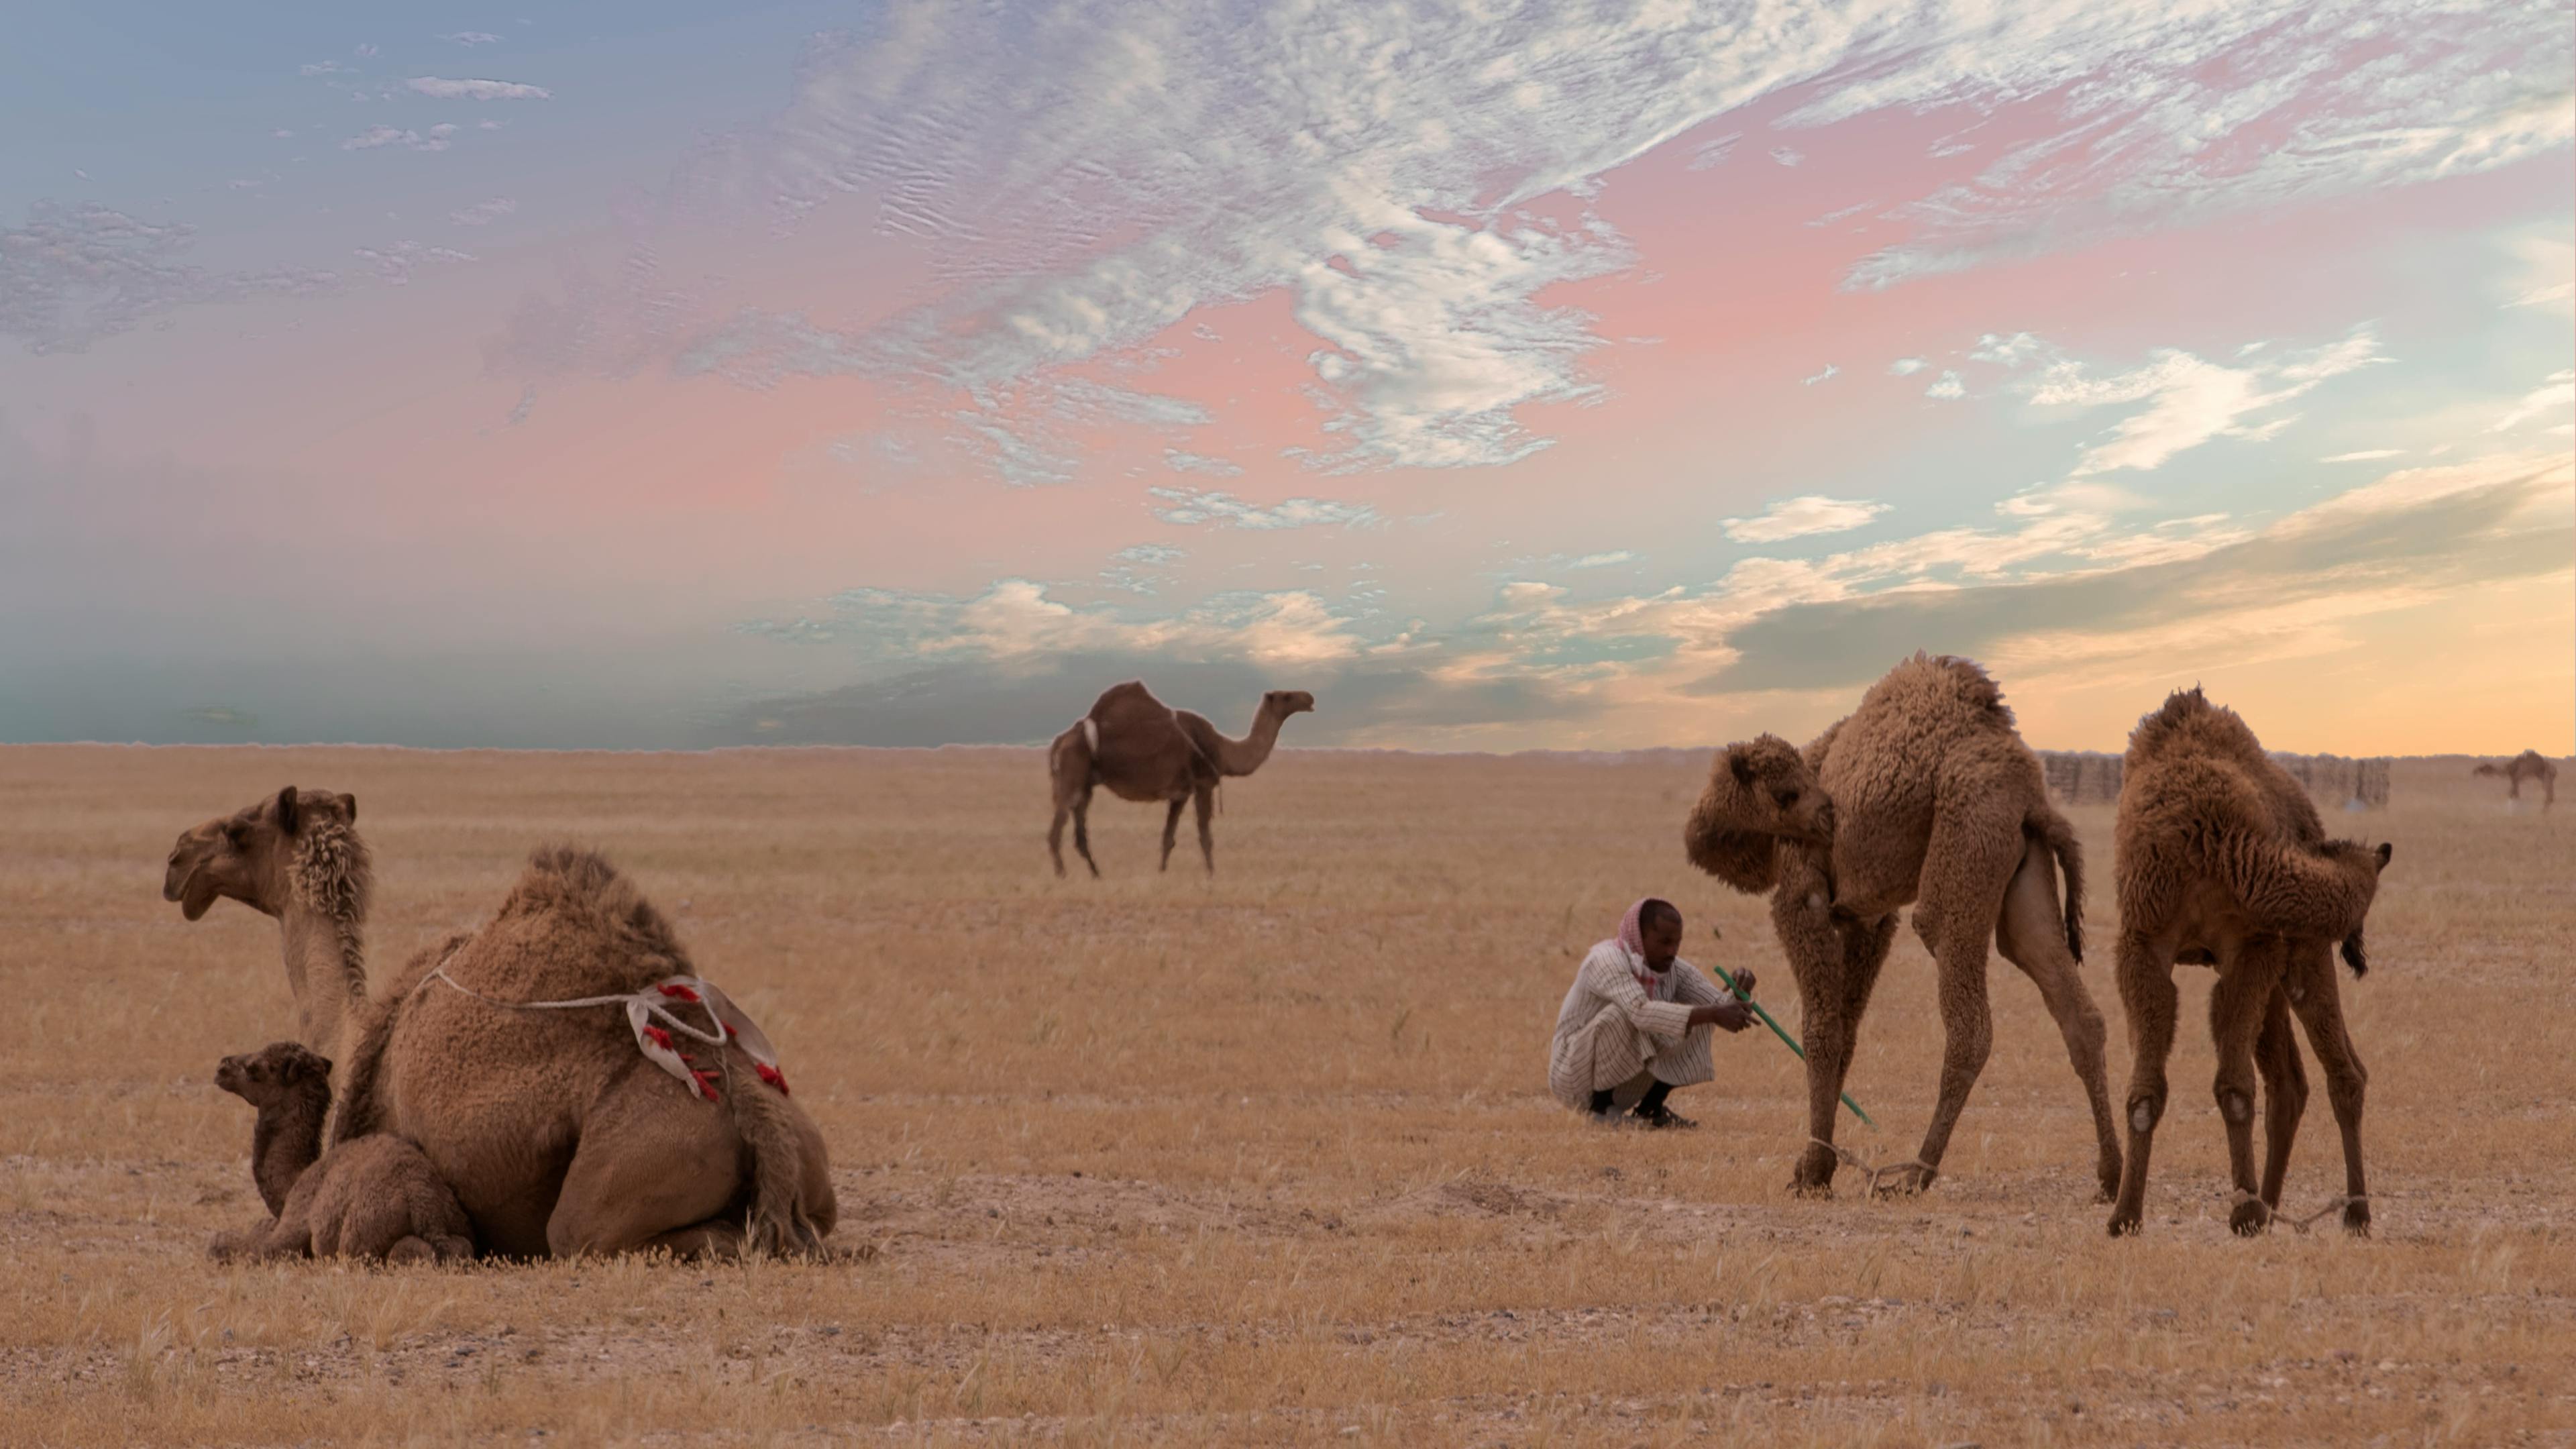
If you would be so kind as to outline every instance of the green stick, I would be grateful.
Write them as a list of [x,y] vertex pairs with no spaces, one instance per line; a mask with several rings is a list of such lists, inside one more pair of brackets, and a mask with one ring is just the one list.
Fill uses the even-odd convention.
[[[1736,999],[1749,1007],[1800,1059],[1804,1060],[1803,1048],[1760,1005],[1738,988],[1733,977],[1724,968],[1711,964],[1728,990]],[[1875,1127],[1875,1123],[1847,1092],[1842,1094],[1840,1099],[1865,1124]]]

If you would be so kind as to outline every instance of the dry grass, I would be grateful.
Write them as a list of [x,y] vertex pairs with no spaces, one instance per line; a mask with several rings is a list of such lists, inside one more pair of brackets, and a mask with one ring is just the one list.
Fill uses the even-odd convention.
[[[1158,811],[1102,806],[1102,884],[1046,874],[1043,768],[1028,752],[794,752],[624,757],[332,750],[0,750],[0,816],[13,826],[0,902],[10,1068],[0,1082],[0,1228],[16,1300],[0,1326],[5,1439],[53,1444],[448,1440],[713,1442],[954,1441],[1671,1444],[1704,1435],[1796,1445],[2576,1443],[2575,1056],[2565,974],[2576,951],[2576,816],[2509,815],[2462,761],[2400,764],[2392,812],[2364,822],[2400,850],[2373,922],[2374,974],[2345,993],[2369,1067],[2378,1236],[2230,1238],[2206,1033],[2186,1030],[2143,1240],[2105,1239],[2081,1097],[2034,992],[1996,961],[1997,1047],[1936,1190],[1919,1200],[1796,1203],[1782,1191],[1802,1136],[1798,1064],[1758,1031],[1723,1043],[1720,1082],[1679,1099],[1705,1130],[1652,1137],[1581,1130],[1544,1097],[1543,1045],[1575,957],[1644,889],[1726,929],[1720,961],[1760,967],[1784,1017],[1795,1005],[1759,907],[1688,871],[1676,843],[1695,773],[1669,764],[1288,754],[1229,793],[1217,880],[1150,872]],[[178,829],[288,782],[355,790],[381,868],[376,955],[394,960],[490,908],[533,843],[562,837],[605,846],[680,923],[702,965],[762,1018],[835,1149],[845,1237],[882,1245],[869,1264],[703,1268],[633,1261],[397,1273],[209,1264],[206,1236],[259,1212],[247,1168],[248,1112],[209,1083],[215,1058],[287,1034],[293,1023],[271,923],[229,904],[192,928],[157,898],[161,858]],[[1874,1156],[1907,1156],[1927,1114],[1939,1054],[1926,959],[1905,933],[1866,1030],[1853,1091],[1888,1128],[1849,1139]],[[2341,1179],[2321,1089],[2292,1171],[2291,1208],[2325,1200]],[[2109,810],[2078,815],[2106,883]],[[2092,900],[2096,942],[2112,927],[2107,886]],[[2117,1022],[2107,969],[2086,976]]]

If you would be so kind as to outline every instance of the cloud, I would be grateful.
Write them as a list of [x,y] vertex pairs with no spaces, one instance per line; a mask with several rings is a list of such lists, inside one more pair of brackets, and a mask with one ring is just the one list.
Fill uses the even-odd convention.
[[1155,516],[1165,522],[1188,526],[1207,524],[1235,529],[1265,531],[1331,526],[1358,528],[1382,526],[1384,521],[1372,505],[1307,498],[1291,498],[1267,507],[1247,503],[1225,492],[1155,486],[1146,492],[1172,505],[1153,509]]
[[1888,372],[1892,375],[1902,377],[1911,375],[1924,369],[1928,364],[1926,359],[1919,357],[1908,357],[1895,360],[1889,365]]
[[305,64],[299,67],[299,74],[305,77],[316,77],[352,73],[350,68],[335,60],[325,61]]
[[1720,521],[1728,537],[1742,543],[1768,543],[1808,536],[1846,531],[1864,526],[1889,508],[1886,504],[1863,500],[1840,500],[1815,494],[1778,500],[1752,518],[1730,518]]
[[2492,433],[2508,431],[2535,418],[2576,408],[2576,371],[2561,370],[2548,376],[2542,384],[2522,397],[2491,426]]
[[363,58],[371,58],[380,54],[380,49],[377,45],[370,43],[361,43],[353,47],[353,54]]
[[1799,167],[1805,160],[1803,153],[1784,145],[1773,149],[1769,154],[1771,159],[1778,165],[1787,168]]
[[477,101],[508,100],[547,100],[553,98],[550,90],[534,85],[486,79],[450,79],[432,76],[418,76],[404,82],[412,91],[437,99],[469,99]]
[[477,260],[471,254],[440,246],[424,247],[414,241],[405,240],[383,249],[355,248],[352,253],[367,263],[379,279],[391,285],[406,285],[416,270],[425,263],[467,263]]
[[380,124],[341,142],[340,149],[344,151],[363,151],[397,146],[412,150],[434,152],[448,149],[451,138],[457,128],[449,123],[433,126],[427,134]]
[[1802,379],[1802,385],[1812,386],[1831,379],[1841,374],[1838,366],[1828,363],[1818,372]]
[[1925,396],[1938,400],[1957,400],[1966,396],[1964,381],[1956,370],[1945,369],[1935,381],[1925,392]]
[[1177,547],[1155,544],[1137,544],[1121,550],[1114,557],[1126,562],[1150,565],[1163,565],[1179,561],[1187,556],[1187,550]]
[[2401,456],[2403,450],[2395,449],[2373,449],[2343,453],[2319,459],[2324,463],[2336,463],[2372,461]]
[[479,227],[514,213],[517,208],[515,200],[508,198],[493,198],[448,214],[450,222],[460,226]]
[[1583,555],[1572,560],[1564,566],[1571,570],[1584,570],[1615,565],[1632,561],[1639,557],[1634,553],[1624,549]]
[[461,31],[436,37],[464,47],[473,47],[500,43],[502,37],[493,33],[478,31]]
[[1177,449],[1166,449],[1164,453],[1165,464],[1175,472],[1194,473],[1223,477],[1238,476],[1244,471],[1240,466],[1227,459],[1201,455]]
[[2176,349],[2159,349],[2139,368],[2105,378],[2090,377],[2080,362],[2051,363],[2028,395],[2035,406],[2085,409],[2139,403],[2147,405],[2115,425],[2106,438],[2085,450],[2072,476],[2081,478],[2119,471],[2153,471],[2177,454],[2221,437],[2268,439],[2291,419],[2283,417],[2259,425],[2246,421],[2251,415],[2276,409],[2329,379],[2384,360],[2371,329],[2364,325],[2337,342],[2232,369]]
[[306,295],[328,290],[340,281],[333,271],[307,268],[223,272],[206,270],[187,258],[196,241],[193,227],[178,223],[151,223],[100,205],[37,201],[21,227],[0,230],[0,334],[20,338],[36,353],[79,351],[183,307],[242,301],[261,296]]

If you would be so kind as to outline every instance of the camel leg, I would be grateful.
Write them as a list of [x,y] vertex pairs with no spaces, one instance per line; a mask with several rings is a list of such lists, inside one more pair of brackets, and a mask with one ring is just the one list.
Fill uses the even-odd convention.
[[1809,1120],[1810,1141],[1801,1154],[1790,1185],[1801,1196],[1828,1196],[1838,1160],[1830,1148],[1837,1122],[1839,1085],[1846,1069],[1848,1032],[1842,1020],[1846,972],[1844,938],[1835,925],[1819,875],[1784,851],[1782,878],[1773,895],[1772,916],[1776,935],[1789,962],[1801,1002],[1801,1033],[1810,1101]]
[[2230,1214],[2230,1229],[2240,1236],[2258,1235],[2270,1219],[2260,1199],[2253,1149],[2257,1044],[2271,998],[2281,989],[2281,965],[2285,943],[2275,936],[2249,942],[2222,961],[2219,980],[2209,999],[2210,1025],[2217,1061],[2213,1091],[2226,1128],[2232,1185],[2240,1196]]
[[[690,1098],[677,1083],[638,1062],[585,1115],[579,1140],[546,1230],[549,1252],[556,1257],[621,1253],[663,1247],[691,1257],[740,1245],[740,1221],[716,1221],[739,1202],[744,1186],[743,1151],[727,1107]],[[737,1071],[733,1090],[764,1090]]]
[[1167,872],[1170,856],[1175,846],[1178,827],[1185,800],[1181,798],[1174,798],[1169,802],[1166,821],[1162,837],[1160,870]]
[[2116,977],[2132,1042],[2133,1069],[2127,1097],[2128,1131],[2121,1186],[2107,1230],[2115,1237],[2140,1232],[2153,1133],[2167,1103],[2166,1065],[2174,1040],[2179,995],[2170,976],[2174,945],[2124,931],[2120,941]]
[[1987,974],[1992,935],[2024,846],[2017,822],[2009,837],[1997,837],[1986,820],[1937,816],[1928,848],[1923,894],[1914,914],[1915,927],[1936,960],[1938,998],[1946,1037],[1938,1099],[1909,1186],[1918,1191],[1929,1187],[1937,1175],[1949,1138],[1990,1053],[1992,1030]]
[[2309,1092],[2291,1024],[2288,998],[2284,990],[2276,989],[2267,1002],[2262,1028],[2255,1045],[2256,1065],[2261,1076],[2265,1101],[2266,1153],[2260,1196],[2267,1208],[2277,1211],[2295,1136]]
[[1048,846],[1056,875],[1062,879],[1067,873],[1062,852],[1062,840],[1066,823],[1071,813],[1070,805],[1060,798],[1056,804],[1053,819],[1048,836]]
[[2303,961],[2294,966],[2301,989],[2293,995],[2292,1006],[2307,1032],[2311,1048],[2317,1054],[2343,1144],[2347,1179],[2342,1223],[2351,1233],[2368,1235],[2370,1219],[2360,1133],[2367,1074],[2352,1043],[2343,1017],[2331,956],[2319,948],[2311,961]]
[[1207,873],[1212,876],[1214,871],[1211,819],[1213,799],[1213,787],[1201,785],[1194,791],[1194,801],[1196,829]]
[[2044,841],[2028,840],[2021,865],[2009,886],[1996,933],[1999,951],[2037,985],[2062,1034],[2072,1065],[2086,1091],[2097,1136],[2097,1179],[2102,1203],[2112,1200],[2120,1184],[2121,1152],[2106,1081],[2106,1025],[2083,983],[2076,962],[2068,950],[2054,859]]
[[1092,795],[1092,789],[1087,783],[1075,797],[1071,807],[1074,826],[1076,849],[1096,880],[1101,876],[1089,845],[1087,827],[1087,814]]

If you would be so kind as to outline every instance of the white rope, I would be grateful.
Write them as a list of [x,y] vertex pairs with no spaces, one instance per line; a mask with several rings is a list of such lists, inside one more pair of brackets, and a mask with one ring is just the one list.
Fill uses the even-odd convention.
[[2294,1218],[2281,1213],[2261,1199],[2258,1194],[2239,1189],[2236,1198],[2237,1203],[2253,1202],[2262,1210],[2264,1226],[2268,1226],[2275,1222],[2287,1224],[2297,1233],[2306,1234],[2314,1223],[2338,1210],[2354,1204],[2367,1204],[2370,1199],[2368,1194],[2349,1194],[2332,1199],[2319,1209],[2303,1217]]
[[[785,1091],[774,1051],[762,1031],[718,988],[695,976],[673,975],[638,991],[550,1001],[513,1001],[489,996],[465,985],[446,972],[447,956],[415,987],[414,996],[438,980],[462,994],[490,1005],[513,1010],[564,1010],[606,1006],[624,1007],[639,1050],[646,1058],[690,1087],[693,1094],[714,1101],[715,1093],[680,1051],[653,1038],[673,1033],[716,1048],[718,1071],[731,1088],[730,1067],[722,1048],[729,1040],[743,1049],[762,1070],[763,1078]],[[669,1002],[698,1004],[708,1016],[712,1030],[699,1028],[677,1015]]]
[[1810,1143],[1825,1148],[1843,1163],[1866,1175],[1872,1192],[1880,1191],[1886,1175],[1919,1168],[1927,1182],[1937,1174],[1937,1169],[1916,1159],[1879,1165],[1873,1165],[1842,1146],[1816,1137],[1810,1137]]

